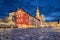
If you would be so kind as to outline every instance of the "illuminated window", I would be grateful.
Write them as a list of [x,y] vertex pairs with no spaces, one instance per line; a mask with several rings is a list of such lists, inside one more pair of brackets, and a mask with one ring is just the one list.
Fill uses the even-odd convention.
[[21,13],[21,11],[18,11],[18,13]]
[[19,22],[19,20],[16,21]]
[[19,19],[19,22],[21,22],[21,19]]
[[26,17],[28,18],[28,14]]
[[23,16],[22,14],[21,17]]
[[19,23],[19,18],[18,21]]
[[23,20],[24,19],[21,19],[21,23]]
[[20,23],[20,20],[19,21]]
[[19,12],[21,12],[20,10]]
[[25,13],[24,11],[23,13]]
[[20,15],[19,16],[20,18]]
[[19,16],[18,14],[17,19]]
[[28,22],[28,19],[25,20]]

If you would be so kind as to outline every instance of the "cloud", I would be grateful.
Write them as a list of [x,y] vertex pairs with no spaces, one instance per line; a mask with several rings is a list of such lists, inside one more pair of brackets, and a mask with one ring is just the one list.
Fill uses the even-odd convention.
[[46,20],[50,20],[51,21],[55,19],[55,17],[45,17]]
[[60,17],[60,12],[55,12],[51,13],[51,16],[58,17]]

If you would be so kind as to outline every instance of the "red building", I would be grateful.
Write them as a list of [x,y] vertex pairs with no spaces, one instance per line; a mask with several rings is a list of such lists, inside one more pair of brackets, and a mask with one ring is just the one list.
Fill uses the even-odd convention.
[[16,13],[16,24],[17,26],[21,26],[22,24],[29,25],[29,15],[21,9],[18,9]]
[[[20,28],[26,28],[37,27],[35,26],[39,25],[38,28],[40,25],[40,21],[35,18],[34,17],[30,15],[22,9],[19,9],[17,10],[15,16],[16,14],[16,20],[15,24]],[[37,22],[36,23],[36,21],[37,21]]]

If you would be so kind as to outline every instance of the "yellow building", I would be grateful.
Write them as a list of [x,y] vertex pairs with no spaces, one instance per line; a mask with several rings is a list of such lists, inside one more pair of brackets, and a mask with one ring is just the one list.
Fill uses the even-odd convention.
[[37,6],[36,14],[36,18],[39,19],[40,19],[40,15],[39,8]]

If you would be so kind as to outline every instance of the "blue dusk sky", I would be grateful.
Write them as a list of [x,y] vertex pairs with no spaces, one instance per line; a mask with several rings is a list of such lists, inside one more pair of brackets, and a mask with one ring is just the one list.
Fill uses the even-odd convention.
[[8,16],[9,13],[18,9],[18,8],[22,8],[23,9],[30,14],[35,17],[36,13],[36,7],[38,6],[40,11],[40,15],[43,14],[44,14],[45,18],[45,19],[49,21],[50,20],[60,20],[60,0],[0,0],[0,18],[6,18],[4,17]]

